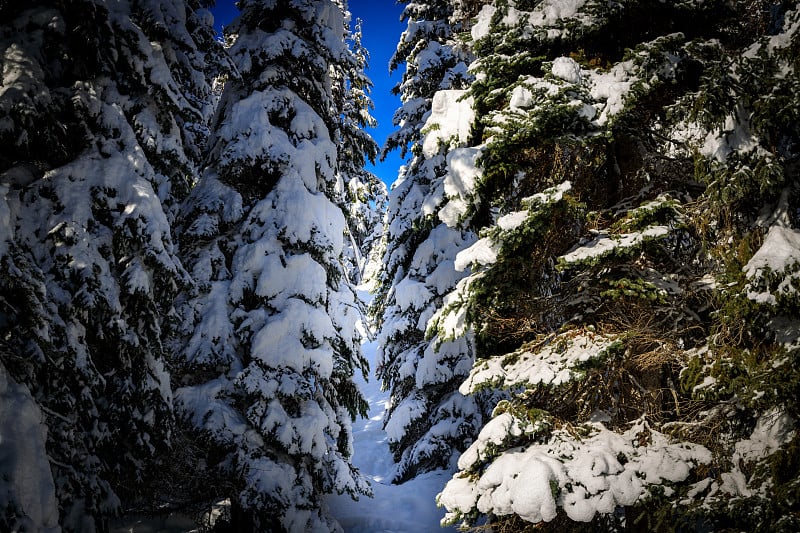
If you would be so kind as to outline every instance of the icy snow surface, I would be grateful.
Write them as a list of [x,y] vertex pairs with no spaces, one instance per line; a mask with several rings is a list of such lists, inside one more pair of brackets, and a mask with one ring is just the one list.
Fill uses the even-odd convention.
[[380,383],[374,375],[377,343],[364,344],[364,354],[369,359],[372,372],[369,382],[365,383],[360,375],[355,378],[370,406],[368,419],[360,419],[353,424],[354,446],[353,464],[371,480],[374,498],[361,497],[359,501],[353,501],[348,495],[334,496],[328,500],[332,513],[347,533],[383,533],[455,531],[455,528],[441,528],[439,522],[446,512],[436,507],[435,498],[451,477],[452,472],[440,471],[424,474],[401,485],[393,485],[388,481],[393,477],[394,465],[388,446],[387,434],[382,429],[383,415],[389,392],[380,391]]

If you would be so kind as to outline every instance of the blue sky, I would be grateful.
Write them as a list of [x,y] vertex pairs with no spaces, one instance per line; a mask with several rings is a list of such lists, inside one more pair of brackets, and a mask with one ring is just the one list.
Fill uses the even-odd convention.
[[[401,78],[403,66],[390,76],[388,65],[400,36],[405,27],[399,20],[403,6],[392,0],[349,0],[349,7],[354,23],[356,18],[361,18],[363,35],[362,42],[370,54],[369,68],[367,72],[373,83],[372,97],[375,107],[373,114],[378,121],[378,127],[369,131],[381,147],[386,138],[394,129],[392,118],[396,109],[401,105],[399,99],[391,94],[391,89]],[[389,185],[396,179],[398,170],[403,163],[397,151],[392,151],[384,162],[377,161],[375,166],[367,167]],[[218,29],[233,19],[238,14],[233,0],[217,0],[217,5],[211,10],[215,16],[215,25]]]

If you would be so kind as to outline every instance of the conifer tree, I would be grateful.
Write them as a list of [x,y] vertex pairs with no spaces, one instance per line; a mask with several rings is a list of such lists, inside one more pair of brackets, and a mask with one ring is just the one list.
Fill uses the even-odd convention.
[[367,161],[374,163],[378,153],[378,145],[365,129],[376,126],[377,122],[370,114],[373,106],[370,96],[372,83],[365,73],[370,55],[361,42],[362,34],[362,21],[358,19],[352,31],[348,29],[349,37],[348,41],[354,60],[338,77],[334,86],[334,95],[340,110],[341,122],[339,132],[337,172],[340,178],[341,198],[347,222],[344,256],[347,262],[348,279],[357,284],[364,282],[367,265],[380,247],[387,192],[386,187],[380,179],[365,168]]
[[794,172],[797,154],[796,97],[773,97],[798,84],[795,64],[789,59],[798,42],[797,6],[746,2],[490,2],[481,7],[471,33],[476,81],[469,89],[480,121],[476,133],[485,144],[474,188],[468,192],[467,218],[481,238],[456,257],[456,269],[470,270],[430,322],[441,336],[474,336],[477,362],[460,389],[465,395],[493,389],[504,393],[474,444],[458,460],[459,471],[438,498],[450,512],[446,521],[473,524],[483,519],[496,528],[522,529],[530,522],[554,531],[639,528],[653,530],[795,529],[797,481],[795,410],[797,337],[789,334],[800,318],[793,307],[798,250]]
[[227,29],[233,42],[229,50],[239,75],[226,83],[212,128],[208,165],[183,209],[181,249],[197,289],[180,297],[185,345],[179,371],[178,403],[188,420],[208,441],[203,451],[210,478],[224,479],[212,496],[231,499],[234,530],[330,531],[339,529],[324,507],[324,495],[334,493],[366,494],[370,488],[350,463],[352,418],[365,412],[366,404],[352,380],[353,372],[366,369],[356,325],[359,313],[342,265],[345,219],[339,200],[338,152],[335,142],[341,132],[340,108],[334,96],[338,74],[355,71],[358,63],[346,45],[342,8],[331,0],[270,1],[240,1],[241,14]]
[[389,66],[391,72],[405,62],[406,69],[401,80],[391,91],[400,97],[403,104],[394,115],[394,124],[400,128],[389,137],[383,152],[399,149],[403,158],[413,143],[420,141],[426,113],[430,111],[433,95],[438,90],[462,88],[470,78],[467,70],[469,55],[460,46],[456,36],[463,30],[461,22],[453,22],[454,3],[441,0],[431,0],[423,2],[404,0],[405,6],[400,19],[407,21],[407,28],[401,36]]
[[[169,448],[173,424],[171,387],[163,341],[171,326],[172,298],[187,278],[173,248],[170,221],[176,201],[186,193],[210,110],[203,103],[210,91],[203,72],[215,48],[208,12],[196,2],[74,2],[2,3],[0,53],[4,75],[0,95],[0,187],[3,209],[0,238],[0,333],[3,361],[12,391],[26,386],[45,420],[47,465],[30,465],[31,471],[51,471],[59,508],[59,522],[66,531],[90,531],[104,527],[106,518],[122,509],[151,503],[161,455]],[[0,529],[24,527],[27,510],[13,496],[0,517]]]
[[398,464],[394,482],[405,481],[423,472],[448,466],[454,454],[464,449],[476,431],[480,418],[473,398],[464,398],[456,392],[472,363],[471,341],[463,339],[451,340],[426,336],[428,320],[463,274],[454,270],[453,261],[457,252],[474,241],[475,235],[461,224],[453,204],[445,208],[449,196],[457,197],[463,183],[472,180],[468,162],[478,154],[474,149],[464,149],[470,144],[473,115],[463,89],[470,77],[466,70],[471,56],[460,47],[456,34],[462,27],[451,21],[454,6],[448,2],[409,2],[402,16],[409,21],[390,66],[395,69],[403,59],[407,69],[396,89],[404,105],[395,115],[395,123],[401,128],[390,137],[384,151],[399,147],[404,155],[409,146],[413,157],[393,186],[387,211],[386,243],[379,289],[373,310],[381,325],[378,375],[392,395],[384,421],[391,449]]

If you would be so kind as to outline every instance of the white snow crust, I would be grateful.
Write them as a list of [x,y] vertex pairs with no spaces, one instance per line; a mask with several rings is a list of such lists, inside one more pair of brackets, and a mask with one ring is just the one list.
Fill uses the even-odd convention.
[[649,227],[640,232],[620,234],[609,234],[605,232],[598,232],[596,237],[589,242],[579,246],[563,256],[559,256],[559,261],[568,264],[594,260],[610,254],[615,250],[631,248],[640,246],[643,242],[668,235],[670,227],[658,225]]

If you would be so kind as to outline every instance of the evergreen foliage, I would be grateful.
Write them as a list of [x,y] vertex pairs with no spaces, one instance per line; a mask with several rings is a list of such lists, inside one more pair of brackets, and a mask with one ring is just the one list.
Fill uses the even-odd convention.
[[[28,388],[42,412],[48,432],[45,445],[59,506],[59,522],[68,531],[90,531],[103,525],[109,516],[134,506],[149,507],[160,495],[154,487],[173,432],[172,395],[165,344],[175,315],[171,300],[188,279],[175,252],[170,224],[175,207],[189,189],[210,109],[199,104],[207,100],[211,90],[204,76],[193,74],[217,46],[198,3],[126,2],[108,4],[82,1],[67,3],[3,4],[2,33],[3,82],[0,169],[2,176],[3,220],[0,242],[3,363],[12,379]],[[3,519],[3,529],[20,527],[28,510],[13,507],[13,500]]]
[[[788,460],[796,443],[795,412],[797,335],[796,278],[797,261],[795,96],[781,91],[797,82],[797,72],[788,51],[796,47],[798,27],[796,6],[755,2],[544,2],[486,1],[472,21],[473,83],[469,89],[476,112],[476,142],[484,143],[478,176],[463,217],[481,238],[456,256],[455,267],[468,273],[428,323],[446,338],[474,337],[477,362],[459,390],[465,394],[504,391],[474,444],[459,458],[459,471],[440,496],[450,521],[521,530],[530,522],[554,530],[613,530],[633,527],[654,530],[795,529],[796,525],[796,464]],[[646,458],[660,456],[660,466]]]
[[119,514],[181,511],[209,521],[212,505],[229,505],[216,531],[340,531],[326,506],[327,494],[369,495],[370,487],[352,463],[352,421],[368,407],[352,378],[368,368],[360,347],[364,316],[354,285],[375,289],[374,320],[380,327],[379,377],[392,396],[383,420],[399,483],[436,468],[458,469],[439,496],[448,523],[497,530],[795,531],[800,529],[798,451],[800,320],[800,75],[800,9],[790,0],[509,0],[405,1],[403,34],[389,68],[405,63],[395,132],[382,149],[411,154],[390,194],[363,166],[380,152],[363,128],[374,125],[359,22],[351,29],[345,0],[243,0],[222,44],[215,39],[207,0],[45,0],[27,3],[0,1],[0,531],[106,531]]
[[334,90],[341,100],[337,104],[341,117],[339,148],[338,174],[341,180],[341,200],[347,223],[347,235],[345,249],[348,279],[355,283],[374,284],[375,271],[381,248],[381,238],[383,231],[383,214],[386,208],[387,192],[385,184],[376,176],[365,169],[367,161],[374,163],[379,151],[377,143],[366,133],[365,128],[377,126],[377,121],[369,114],[373,107],[369,94],[373,83],[364,74],[370,55],[361,43],[362,22],[358,19],[349,39],[354,61],[342,73]]
[[[253,530],[329,531],[339,528],[324,508],[323,494],[347,492],[354,496],[369,493],[369,486],[348,461],[352,451],[350,424],[357,414],[365,414],[366,404],[351,379],[355,371],[367,371],[356,323],[360,317],[352,287],[348,284],[342,262],[345,217],[342,211],[341,180],[359,164],[342,165],[334,141],[342,134],[347,153],[370,148],[369,139],[355,132],[364,122],[348,123],[365,105],[364,95],[336,102],[334,91],[363,66],[345,45],[345,24],[341,9],[331,1],[310,0],[302,2],[247,2],[240,5],[242,15],[227,28],[236,37],[230,50],[239,77],[227,81],[212,128],[208,165],[185,205],[182,217],[184,261],[198,285],[184,299],[185,341],[176,397],[187,420],[213,442],[211,474],[227,481],[215,496],[232,499],[232,527]],[[347,111],[343,105],[363,106],[356,111]]]
[[462,275],[453,269],[455,254],[474,240],[475,235],[444,212],[449,195],[457,195],[464,182],[469,182],[477,151],[465,147],[470,143],[473,114],[462,88],[470,78],[466,67],[471,58],[461,47],[457,37],[461,25],[452,21],[454,6],[449,2],[408,2],[402,16],[408,22],[391,64],[395,69],[403,59],[407,65],[401,82],[395,89],[404,105],[395,113],[395,124],[400,128],[388,139],[384,150],[400,148],[404,156],[409,146],[413,156],[392,188],[388,204],[385,235],[386,248],[373,312],[380,327],[380,350],[377,373],[392,396],[384,420],[390,447],[398,464],[394,482],[403,482],[423,472],[446,467],[471,440],[480,422],[475,400],[458,395],[457,388],[472,364],[470,339],[460,339],[453,342],[426,336],[427,322]]
[[453,20],[454,7],[453,2],[438,0],[422,2],[403,0],[406,5],[400,19],[407,22],[407,28],[401,36],[389,66],[390,71],[394,71],[404,62],[406,67],[401,80],[393,89],[393,93],[400,96],[403,105],[395,114],[393,121],[400,128],[388,137],[383,153],[396,149],[400,149],[403,158],[410,146],[420,141],[426,113],[429,111],[434,93],[439,90],[463,88],[470,77],[467,72],[470,56],[460,45],[458,37],[462,25]]
[[[360,168],[378,149],[362,128],[370,123],[364,50],[348,44],[344,6],[337,2],[241,2],[242,15],[228,38],[229,51],[216,41],[207,1],[115,1],[0,2],[0,285],[0,529],[12,531],[104,531],[119,513],[180,511],[199,514],[221,498],[231,498],[235,528],[335,530],[338,526],[325,511],[322,495],[332,493],[366,494],[369,488],[351,464],[351,420],[366,408],[351,376],[366,369],[356,323],[361,316],[342,262],[346,211],[364,219],[363,232],[372,231],[378,217],[369,211],[381,189]],[[370,183],[356,197],[345,195],[344,178]]]

